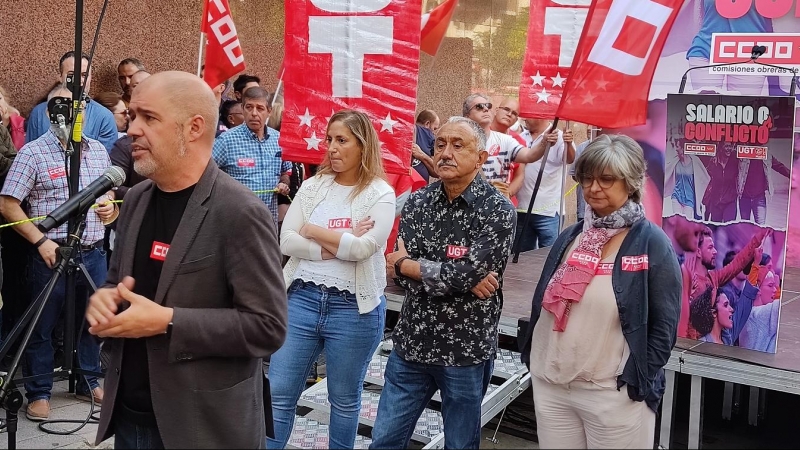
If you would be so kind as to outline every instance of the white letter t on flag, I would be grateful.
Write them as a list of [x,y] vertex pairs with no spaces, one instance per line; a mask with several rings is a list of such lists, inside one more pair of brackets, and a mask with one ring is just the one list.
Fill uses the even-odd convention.
[[391,54],[393,43],[393,18],[378,16],[357,16],[353,17],[331,16],[309,16],[309,53],[325,53],[332,54],[332,96],[337,97],[358,98],[362,97],[364,55],[369,54]]

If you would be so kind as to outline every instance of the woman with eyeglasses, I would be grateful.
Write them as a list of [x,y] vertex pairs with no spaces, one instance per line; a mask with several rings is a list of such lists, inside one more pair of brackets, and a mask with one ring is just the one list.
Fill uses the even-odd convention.
[[603,135],[589,144],[576,162],[575,178],[582,185],[588,209],[586,219],[567,229],[558,237],[549,254],[533,298],[529,326],[521,357],[531,370],[539,443],[542,448],[653,448],[656,412],[665,388],[664,367],[675,343],[681,303],[681,280],[678,262],[669,239],[659,227],[646,219],[641,203],[646,170],[642,148],[630,137],[619,135]]
[[115,124],[118,131],[118,139],[126,136],[128,125],[128,119],[127,108],[120,94],[112,92],[103,92],[94,96],[93,100],[97,102],[109,110],[113,115],[115,120]]

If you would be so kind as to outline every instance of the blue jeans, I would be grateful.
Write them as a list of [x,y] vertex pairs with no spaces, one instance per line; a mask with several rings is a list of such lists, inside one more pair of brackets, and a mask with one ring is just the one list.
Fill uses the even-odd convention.
[[114,449],[163,449],[164,445],[157,427],[138,425],[128,421],[114,419]]
[[751,220],[751,213],[756,223],[760,225],[764,225],[766,221],[766,200],[765,193],[761,195],[753,198],[742,196],[739,200],[739,204],[741,220],[746,221]]
[[540,248],[552,246],[556,239],[559,233],[559,215],[551,217],[536,214],[532,214],[523,234],[523,227],[527,213],[517,212],[517,226],[515,235],[521,240],[520,245],[520,252],[528,251]]
[[385,374],[385,383],[381,396],[375,425],[373,429],[371,449],[407,448],[418,419],[437,389],[441,391],[445,441],[445,449],[476,449],[480,447],[481,411],[481,403],[489,385],[494,363],[493,357],[477,365],[456,367],[425,364],[410,362],[392,352],[387,363]]
[[[56,284],[37,324],[25,353],[24,376],[28,376],[52,373],[54,369],[54,351],[52,343],[52,333],[59,319],[66,297],[66,276],[61,276]],[[99,352],[99,340],[88,332],[88,325],[84,324],[82,333],[77,343],[78,361],[81,369],[97,372],[101,371]],[[77,261],[82,261],[94,283],[99,285],[105,282],[107,270],[105,252],[99,248],[89,251],[83,251],[74,257]],[[33,298],[37,298],[49,281],[53,273],[35,249],[29,261],[29,269]],[[75,309],[76,313],[76,331],[84,322],[84,313],[88,298],[92,293],[82,274],[78,273],[76,279]],[[53,382],[51,377],[25,383],[26,396],[29,402],[41,399],[50,399]],[[78,393],[86,393],[99,386],[97,377],[87,376],[89,388],[81,375],[77,388]]]
[[329,448],[353,448],[358,425],[363,383],[370,360],[382,338],[385,321],[386,299],[382,296],[380,305],[366,314],[360,314],[355,295],[332,288],[323,288],[311,283],[296,280],[288,289],[288,328],[286,340],[281,348],[271,356],[269,375],[275,432],[275,439],[267,438],[267,447],[271,449],[285,448],[293,428],[297,404],[312,366],[321,352],[325,349],[328,393],[331,406]]

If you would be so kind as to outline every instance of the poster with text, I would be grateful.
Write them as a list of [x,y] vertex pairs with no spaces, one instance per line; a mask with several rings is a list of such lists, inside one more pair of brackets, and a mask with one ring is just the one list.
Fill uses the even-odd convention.
[[790,97],[758,97],[731,95],[672,94],[668,96],[662,216],[664,230],[672,241],[680,262],[683,281],[682,304],[678,333],[680,337],[774,353],[776,349],[780,309],[781,286],[784,274],[793,153],[794,99]]
[[[766,47],[766,53],[758,58],[759,62],[783,66],[796,71],[800,66],[800,45],[796,45],[800,36],[800,0],[775,1],[771,0],[685,0],[662,51],[649,94],[648,121],[642,126],[602,131],[606,133],[621,133],[631,136],[643,147],[648,166],[648,172],[644,203],[648,219],[660,224],[664,189],[665,148],[667,127],[666,106],[667,95],[677,93],[683,74],[691,68],[695,68],[688,73],[685,93],[706,92],[735,95],[783,96],[788,94],[791,81],[791,72],[773,71],[751,63],[723,71],[719,69],[700,68],[700,66],[728,61],[747,61],[750,57],[750,49],[756,44]],[[790,268],[800,266],[800,201],[791,202],[787,264]],[[602,79],[591,83],[602,94]],[[795,122],[795,131],[800,131],[800,123]]]

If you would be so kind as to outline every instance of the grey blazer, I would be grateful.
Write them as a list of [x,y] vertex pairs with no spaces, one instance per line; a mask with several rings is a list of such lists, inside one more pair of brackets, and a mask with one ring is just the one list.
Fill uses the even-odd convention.
[[[281,255],[273,220],[266,206],[246,188],[223,172],[211,161],[192,193],[164,264],[154,302],[174,308],[173,327],[170,338],[165,335],[146,338],[152,402],[161,437],[166,448],[263,448],[265,444],[262,359],[274,353],[283,343],[287,326],[287,300],[281,267]],[[105,287],[113,287],[132,271],[138,232],[155,189],[152,181],[148,180],[132,187],[125,197],[117,229],[117,249],[113,253]],[[97,437],[97,444],[114,434],[113,418],[123,353],[123,339],[107,339],[110,358],[105,380],[105,394]]]

